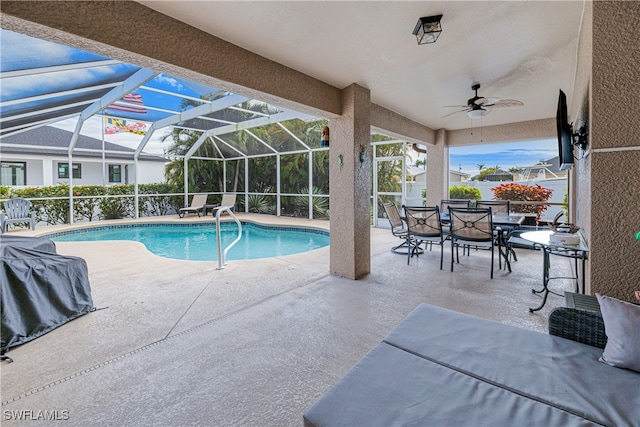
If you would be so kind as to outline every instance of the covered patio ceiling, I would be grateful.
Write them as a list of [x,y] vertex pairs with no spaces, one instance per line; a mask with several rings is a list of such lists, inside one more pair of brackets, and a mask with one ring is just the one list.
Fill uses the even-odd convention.
[[[0,33],[1,50],[0,139],[68,119],[75,118],[79,121],[75,131],[80,131],[85,121],[94,116],[104,119],[106,134],[122,131],[143,135],[135,152],[141,153],[154,133],[189,138],[199,137],[185,156],[190,157],[196,154],[199,147],[208,140],[215,146],[214,158],[224,159],[311,149],[317,147],[311,147],[285,125],[290,120],[316,121],[320,119],[242,96],[88,52],[3,29]],[[276,124],[292,137],[292,143],[274,147],[252,133],[249,129]],[[234,144],[235,139],[222,136],[245,130],[254,143]]]

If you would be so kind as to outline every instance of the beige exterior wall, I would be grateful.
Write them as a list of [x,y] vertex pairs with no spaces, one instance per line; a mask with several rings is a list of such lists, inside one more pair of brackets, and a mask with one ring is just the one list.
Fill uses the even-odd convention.
[[[635,232],[640,231],[640,124],[638,120],[638,92],[640,85],[640,75],[637,62],[640,55],[640,2],[599,1],[591,3],[585,18],[585,44],[581,53],[579,69],[591,69],[591,92],[586,92],[582,76],[576,83],[582,85],[582,92],[572,100],[573,119],[588,119],[590,134],[590,144],[588,156],[578,164],[577,188],[578,222],[590,231],[590,287],[592,293],[598,292],[626,300],[632,300],[632,291],[640,289],[640,241],[634,239]],[[589,40],[592,46],[592,56],[588,55]]]
[[447,145],[452,146],[463,146],[476,145],[484,143],[493,143],[535,140],[553,138],[557,136],[556,124],[554,118],[521,122],[495,126],[486,126],[448,131],[447,134]]

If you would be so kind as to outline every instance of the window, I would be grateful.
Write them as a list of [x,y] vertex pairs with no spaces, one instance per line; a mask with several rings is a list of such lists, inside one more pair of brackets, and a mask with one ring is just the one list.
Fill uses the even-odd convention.
[[122,181],[121,172],[121,165],[109,165],[109,182],[114,183],[119,183]]
[[[69,170],[68,163],[58,163],[58,179],[69,179]],[[81,179],[81,164],[77,163],[72,163],[73,171],[73,179]]]
[[2,162],[1,166],[0,185],[12,186],[19,185],[26,185],[26,162]]

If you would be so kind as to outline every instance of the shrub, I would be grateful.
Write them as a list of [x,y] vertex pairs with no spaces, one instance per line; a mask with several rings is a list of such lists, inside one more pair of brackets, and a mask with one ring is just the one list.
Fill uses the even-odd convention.
[[140,215],[159,216],[166,215],[173,212],[177,212],[180,207],[182,207],[184,196],[169,196],[160,194],[171,194],[180,192],[179,188],[175,185],[169,184],[158,183],[156,184],[139,184],[140,203],[139,206]]
[[[328,218],[329,214],[329,199],[325,197],[312,197],[312,210],[314,218]],[[293,215],[300,217],[308,217],[309,211],[309,198],[307,194],[302,194],[295,197],[293,204],[296,209]],[[317,195],[322,194],[322,190],[316,187],[312,187],[312,194]],[[301,189],[302,193],[308,193],[308,189],[306,187]]]
[[465,185],[456,186],[450,187],[450,199],[478,200],[482,198],[481,191],[477,188],[470,187]]
[[[544,188],[537,184],[532,186],[514,183],[508,183],[497,186],[491,189],[496,200],[526,201],[547,202],[551,196],[553,190]],[[551,205],[548,204],[511,204],[511,211],[518,213],[535,213],[538,220],[541,214]]]
[[133,197],[129,196],[133,194],[133,185],[116,185],[107,187],[107,195],[125,196],[123,197],[102,198],[99,203],[99,207],[103,217],[106,219],[118,219],[128,217],[134,217],[134,204],[135,202]]
[[91,222],[96,213],[96,211],[100,202],[100,197],[88,197],[91,196],[100,196],[106,193],[105,188],[102,186],[93,185],[93,186],[86,185],[84,186],[73,186],[74,198],[74,219],[86,219]]
[[256,194],[251,194],[248,199],[249,212],[258,213],[270,214],[274,213],[275,209],[274,208],[264,195]]

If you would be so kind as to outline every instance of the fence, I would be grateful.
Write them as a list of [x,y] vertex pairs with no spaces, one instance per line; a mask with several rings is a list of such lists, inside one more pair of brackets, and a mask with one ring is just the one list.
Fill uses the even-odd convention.
[[[550,206],[542,213],[541,220],[546,221],[551,221],[557,213],[565,210],[565,197],[568,185],[566,179],[550,179],[548,180],[540,180],[525,182],[515,182],[519,184],[533,185],[537,184],[544,188],[550,189],[553,191],[549,201]],[[452,183],[451,186],[463,185],[479,189],[481,193],[481,200],[492,200],[494,196],[491,189],[499,185],[512,183],[514,181],[503,181],[499,182],[483,181],[470,181],[461,183],[460,182]],[[408,202],[412,201],[414,205],[416,200],[423,200],[422,194],[422,190],[426,187],[425,183],[412,182],[407,184],[407,191],[406,198]]]

